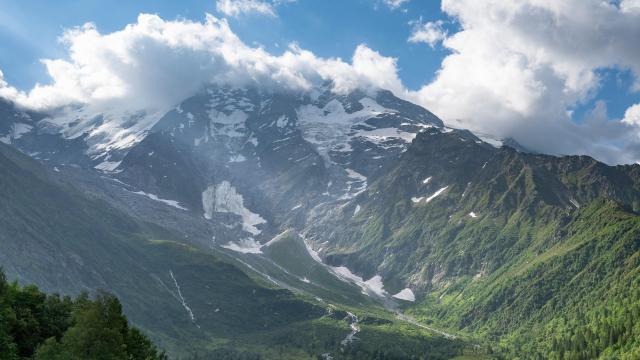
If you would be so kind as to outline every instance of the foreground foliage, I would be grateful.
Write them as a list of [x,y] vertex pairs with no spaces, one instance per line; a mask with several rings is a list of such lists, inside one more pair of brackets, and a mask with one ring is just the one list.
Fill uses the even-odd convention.
[[85,292],[76,299],[45,294],[32,285],[22,287],[16,283],[8,284],[3,272],[0,272],[0,359],[5,360],[31,359],[42,360],[92,359],[101,360],[163,360],[168,358],[154,346],[147,337],[137,329],[128,325],[127,318],[123,315],[120,303],[114,296],[101,292],[92,301]]

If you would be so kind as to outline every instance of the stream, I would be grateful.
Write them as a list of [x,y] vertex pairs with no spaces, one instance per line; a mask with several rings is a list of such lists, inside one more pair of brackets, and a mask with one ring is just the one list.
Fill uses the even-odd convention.
[[349,333],[341,343],[342,346],[345,346],[349,344],[355,339],[355,335],[359,332],[360,332],[359,321],[358,317],[354,314],[350,312],[347,313],[347,317],[349,317],[351,332]]

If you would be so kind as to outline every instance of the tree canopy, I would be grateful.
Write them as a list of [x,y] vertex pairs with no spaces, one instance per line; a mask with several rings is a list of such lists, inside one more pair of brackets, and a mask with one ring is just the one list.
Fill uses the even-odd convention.
[[21,286],[16,282],[8,283],[4,274],[0,269],[0,360],[19,360],[23,359],[50,360],[166,360],[167,356],[156,348],[148,338],[139,330],[129,325],[118,299],[114,296],[105,292],[98,292],[92,299],[85,292],[75,299],[67,296],[45,294],[33,285]]

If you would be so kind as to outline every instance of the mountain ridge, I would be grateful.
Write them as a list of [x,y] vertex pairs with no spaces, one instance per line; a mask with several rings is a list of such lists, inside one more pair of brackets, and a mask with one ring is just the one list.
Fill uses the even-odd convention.
[[[615,325],[600,322],[599,313],[586,311],[577,305],[581,297],[589,300],[595,310],[609,304],[635,314],[624,298],[639,296],[624,285],[637,283],[640,230],[636,225],[640,203],[640,165],[609,166],[586,156],[556,156],[530,153],[507,139],[499,143],[465,130],[448,128],[428,110],[399,99],[387,91],[350,93],[341,97],[325,89],[309,96],[263,93],[255,89],[207,88],[158,118],[124,153],[120,147],[92,159],[87,153],[88,144],[98,138],[93,134],[62,141],[64,149],[55,154],[56,142],[46,143],[42,151],[35,151],[39,129],[10,137],[13,145],[37,157],[69,182],[139,221],[164,228],[186,246],[216,253],[258,278],[307,297],[319,297],[357,308],[376,308],[375,301],[393,311],[404,311],[418,320],[477,341],[485,349],[496,349],[500,356],[575,358],[613,354],[629,356],[632,342],[599,341],[583,352],[574,336],[596,336],[580,332],[580,326],[592,325],[593,333],[612,332],[628,338],[636,329],[617,317]],[[615,289],[610,300],[597,294],[607,282]],[[551,328],[559,323],[571,323],[573,327]],[[77,167],[65,161],[79,158]]]

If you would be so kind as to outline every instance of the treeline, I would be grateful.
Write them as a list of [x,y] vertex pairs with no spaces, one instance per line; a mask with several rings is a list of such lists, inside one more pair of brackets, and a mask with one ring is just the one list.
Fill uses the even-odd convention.
[[607,295],[607,299],[585,299],[577,306],[550,321],[534,334],[522,334],[514,339],[505,352],[514,355],[519,354],[519,358],[567,360],[608,359],[631,360],[640,359],[640,284],[633,282],[626,290],[612,289]]
[[93,300],[85,293],[74,299],[57,295],[47,295],[31,285],[22,287],[16,283],[8,283],[4,274],[0,269],[0,360],[20,360],[24,359],[47,360],[166,360],[167,356],[156,348],[147,337],[137,329],[128,325],[127,318],[123,315],[121,305],[117,298],[101,291]]

